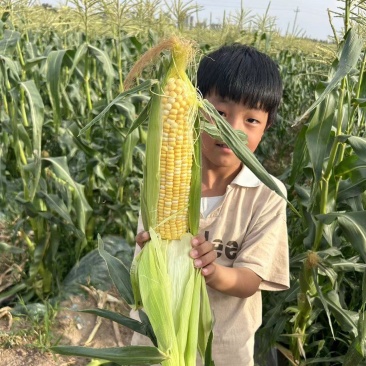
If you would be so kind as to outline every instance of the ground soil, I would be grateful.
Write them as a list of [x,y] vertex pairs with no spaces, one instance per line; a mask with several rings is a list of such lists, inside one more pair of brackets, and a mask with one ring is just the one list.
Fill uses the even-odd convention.
[[[61,345],[73,345],[84,346],[89,337],[92,333],[97,321],[97,317],[91,314],[81,313],[76,310],[97,308],[98,302],[96,298],[88,294],[77,296],[72,296],[67,300],[61,303],[48,331],[41,323],[38,327],[32,320],[21,318],[13,318],[13,323],[9,330],[9,322],[10,318],[6,315],[0,318],[0,366],[87,366],[91,360],[86,358],[59,356],[47,351],[47,347],[57,343]],[[101,324],[92,340],[88,346],[97,348],[122,346],[129,344],[132,334],[129,329],[121,326],[113,325],[111,321],[100,318]],[[120,304],[110,304],[106,302],[104,307],[124,313],[128,310]]]
[[[48,348],[54,345],[64,345],[85,346],[99,348],[129,345],[132,335],[131,330],[105,319],[99,318],[91,314],[78,312],[77,310],[102,308],[128,315],[129,309],[124,303],[118,300],[117,292],[112,289],[106,293],[84,285],[76,295],[69,295],[66,299],[57,304],[57,308],[50,317],[36,318],[28,316],[11,316],[9,310],[13,310],[0,303],[0,366],[87,366],[91,360],[86,358],[61,356],[51,353]],[[9,289],[20,280],[27,258],[23,252],[9,253],[0,250],[0,293]],[[11,238],[6,224],[0,220],[0,243],[9,243],[15,248],[21,248],[20,238]],[[86,345],[91,334],[93,334],[92,340]],[[99,321],[101,326],[95,328]]]

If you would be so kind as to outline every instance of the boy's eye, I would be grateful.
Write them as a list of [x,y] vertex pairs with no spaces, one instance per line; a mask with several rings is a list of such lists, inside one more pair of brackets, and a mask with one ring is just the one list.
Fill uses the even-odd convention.
[[225,112],[218,110],[217,111],[221,116],[225,117]]
[[257,120],[253,118],[249,118],[246,120],[250,123],[258,123],[258,120]]

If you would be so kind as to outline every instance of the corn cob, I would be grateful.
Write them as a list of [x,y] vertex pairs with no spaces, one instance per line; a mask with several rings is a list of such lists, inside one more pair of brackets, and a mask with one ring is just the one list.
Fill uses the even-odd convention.
[[193,128],[192,113],[190,101],[192,98],[192,91],[182,79],[176,78],[169,78],[163,90],[164,97],[162,99],[162,118],[163,124],[162,141],[160,161],[160,189],[158,203],[158,221],[157,232],[160,233],[162,238],[171,240],[180,238],[184,233],[188,232],[188,205],[192,170],[193,154]]
[[[196,91],[185,72],[191,53],[191,45],[176,38],[172,38],[158,47],[150,54],[143,56],[141,63],[151,60],[154,53],[159,53],[168,46],[172,53],[172,59],[167,72],[161,83],[156,84],[152,92],[146,148],[146,157],[141,198],[141,209],[145,230],[149,230],[151,239],[135,259],[131,268],[131,279],[137,308],[142,306],[148,317],[155,332],[159,348],[169,359],[163,362],[163,366],[196,366],[197,348],[203,358],[211,326],[211,316],[205,284],[199,270],[194,268],[193,261],[189,256],[193,234],[197,234],[199,217],[200,189],[200,157],[198,132],[199,128],[196,117],[199,104]],[[136,72],[133,68],[130,73]]]

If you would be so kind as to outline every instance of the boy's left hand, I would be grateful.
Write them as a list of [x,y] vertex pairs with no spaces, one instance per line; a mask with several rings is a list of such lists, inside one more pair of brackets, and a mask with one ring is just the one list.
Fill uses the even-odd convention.
[[213,262],[217,259],[217,254],[214,249],[214,245],[210,242],[206,241],[205,237],[201,235],[198,235],[193,238],[191,243],[192,245],[192,250],[190,251],[190,255],[194,260],[194,264],[196,268],[202,268],[201,272],[204,277],[208,276],[214,273],[215,269],[215,265]]

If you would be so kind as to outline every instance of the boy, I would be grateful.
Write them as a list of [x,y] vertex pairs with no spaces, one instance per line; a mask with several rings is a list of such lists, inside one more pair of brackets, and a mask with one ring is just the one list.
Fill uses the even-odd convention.
[[[253,366],[254,340],[255,333],[261,324],[262,316],[261,290],[275,291],[287,289],[289,285],[289,274],[286,217],[286,201],[268,188],[244,165],[226,145],[203,132],[202,137],[202,188],[200,234],[192,240],[192,249],[190,254],[197,268],[202,268],[202,274],[205,278],[215,321],[214,327],[213,358],[216,366]],[[203,58],[199,66],[197,76],[197,85],[204,98],[209,100],[234,129],[244,131],[248,137],[248,147],[254,152],[265,131],[274,121],[282,95],[282,83],[276,64],[266,55],[251,47],[237,44],[229,46],[224,46]],[[149,237],[148,232],[140,232],[136,237],[136,241],[141,247]],[[285,188],[281,182],[274,178],[285,194]],[[131,343],[137,343],[135,338]]]

